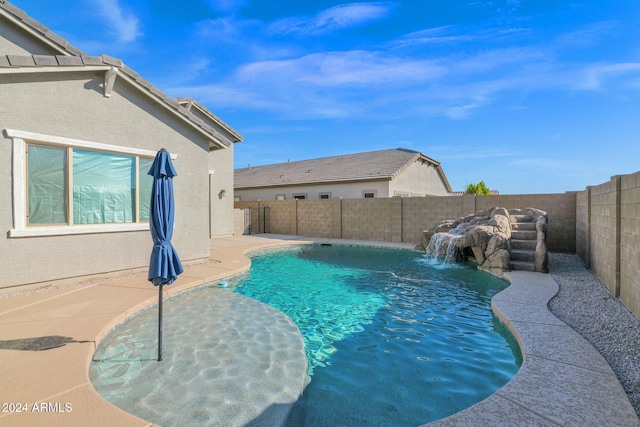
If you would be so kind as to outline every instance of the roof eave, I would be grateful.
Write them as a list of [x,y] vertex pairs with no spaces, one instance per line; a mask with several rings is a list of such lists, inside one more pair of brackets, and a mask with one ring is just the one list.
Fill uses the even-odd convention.
[[176,98],[179,104],[188,110],[194,107],[197,109],[215,123],[221,127],[232,136],[234,143],[243,141],[243,137],[229,125],[193,98],[183,97],[179,97],[181,98]]

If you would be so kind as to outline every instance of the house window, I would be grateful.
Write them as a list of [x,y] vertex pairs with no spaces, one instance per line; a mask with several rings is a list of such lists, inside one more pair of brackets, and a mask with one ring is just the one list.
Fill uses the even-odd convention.
[[374,198],[375,196],[375,191],[364,191],[363,193],[363,197],[366,198]]
[[285,195],[283,194],[277,194],[275,199],[278,201],[281,201],[286,199]]
[[9,237],[31,237],[35,236],[105,232],[148,230],[150,200],[153,177],[147,174],[155,155],[154,151],[115,146],[14,130],[4,129],[4,135],[12,140],[13,148],[12,170],[14,226],[9,232]]
[[[152,160],[133,156],[72,148],[68,149],[27,144],[28,225],[69,224],[93,224],[130,223],[148,220],[151,189],[153,178],[145,172],[150,168]],[[140,183],[139,201],[137,204],[137,182]],[[72,197],[66,197],[70,191]]]
[[28,153],[28,218],[29,224],[66,224],[68,215],[66,202],[67,186],[66,174],[67,168],[67,150],[59,148],[32,146]]
[[319,193],[319,198],[322,199],[330,199],[331,197],[331,193],[329,192],[323,192]]
[[241,200],[241,196],[237,195],[235,195],[234,198],[234,202],[240,202]]
[[294,193],[293,196],[294,199],[298,199],[300,200],[307,199],[308,195],[305,193]]

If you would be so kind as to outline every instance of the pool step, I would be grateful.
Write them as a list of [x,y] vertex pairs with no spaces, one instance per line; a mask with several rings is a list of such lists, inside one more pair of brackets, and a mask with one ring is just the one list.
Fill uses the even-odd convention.
[[514,239],[512,237],[511,242],[511,246],[512,250],[522,250],[535,251],[536,245],[536,240],[532,240]]
[[510,215],[512,231],[511,238],[511,266],[513,270],[524,271],[536,271],[535,264],[535,252],[537,241],[537,237],[536,224],[530,215],[514,214]]

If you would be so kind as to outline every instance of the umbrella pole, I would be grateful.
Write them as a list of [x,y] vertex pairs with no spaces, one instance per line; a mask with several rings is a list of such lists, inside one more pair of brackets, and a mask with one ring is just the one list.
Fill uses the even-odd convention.
[[162,361],[162,312],[163,286],[161,283],[159,286],[159,308],[158,331],[158,361]]

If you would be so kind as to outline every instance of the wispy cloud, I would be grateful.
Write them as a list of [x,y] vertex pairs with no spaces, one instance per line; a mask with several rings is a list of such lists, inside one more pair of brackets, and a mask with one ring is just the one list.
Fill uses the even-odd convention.
[[272,23],[269,28],[269,33],[283,35],[287,34],[310,35],[314,35],[323,34],[364,25],[368,23],[382,19],[388,16],[395,6],[392,2],[363,2],[340,5],[324,10],[313,16],[309,17],[298,16],[285,18]]
[[116,35],[118,41],[127,43],[136,40],[141,34],[138,18],[131,12],[121,6],[118,0],[92,0],[96,6],[98,12],[106,21],[112,33]]
[[[370,49],[311,52],[294,42],[294,37],[272,49],[264,35],[271,31],[305,34],[318,34],[364,24],[386,17],[394,9],[394,3],[352,3],[327,9],[312,17],[296,17],[284,19],[271,24],[262,21],[237,19],[230,17],[200,22],[199,35],[216,41],[216,50],[236,46],[240,59],[234,68],[211,84],[175,87],[168,91],[178,96],[190,95],[215,107],[269,112],[288,119],[407,117],[428,117],[439,116],[457,120],[471,117],[476,111],[500,104],[509,96],[518,100],[516,108],[521,108],[528,95],[543,90],[566,91],[598,90],[608,81],[631,86],[640,84],[640,63],[590,63],[584,60],[576,61],[571,52],[578,40],[595,39],[611,24],[604,22],[555,39],[544,38],[542,44],[534,31],[524,26],[487,27],[443,26],[416,31],[375,46]],[[504,108],[515,108],[510,103]]]
[[430,28],[410,33],[402,36],[397,39],[390,42],[386,45],[392,48],[416,46],[421,45],[448,44],[466,42],[474,40],[477,36],[469,34],[452,34],[450,30],[451,26],[440,26],[442,27]]
[[289,60],[263,61],[246,65],[239,68],[237,74],[238,78],[243,81],[268,80],[276,81],[282,80],[290,84],[303,83],[319,86],[356,86],[377,84],[410,85],[442,75],[446,71],[432,61],[404,59],[377,52],[359,51],[348,51],[346,52],[332,52],[312,54]]
[[580,48],[591,47],[598,44],[609,38],[618,31],[618,24],[614,21],[600,21],[602,22],[597,22],[568,33],[561,35],[558,40],[558,43],[565,48]]
[[229,14],[230,13],[232,14],[236,12],[246,5],[248,1],[246,0],[208,0],[208,3],[213,10]]
[[587,66],[582,74],[583,78],[575,80],[575,88],[586,90],[600,90],[611,81],[615,81],[616,84],[628,87],[638,87],[638,81],[640,78],[640,62],[634,62],[630,63],[595,64]]

